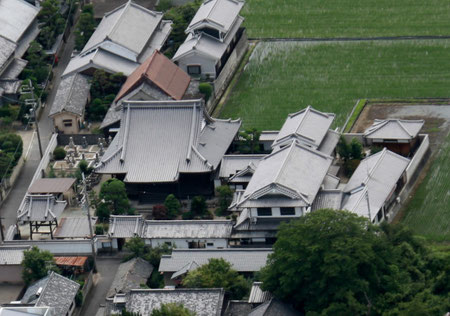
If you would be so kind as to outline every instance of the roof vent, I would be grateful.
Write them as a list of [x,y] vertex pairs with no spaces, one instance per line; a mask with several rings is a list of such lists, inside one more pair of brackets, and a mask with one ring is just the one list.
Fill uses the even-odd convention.
[[36,293],[37,298],[38,297],[42,294],[43,288],[41,287],[40,286]]

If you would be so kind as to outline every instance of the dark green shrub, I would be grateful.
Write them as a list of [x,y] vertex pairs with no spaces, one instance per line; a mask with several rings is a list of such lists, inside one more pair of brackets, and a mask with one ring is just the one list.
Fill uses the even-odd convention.
[[199,89],[200,93],[202,93],[205,97],[205,101],[208,101],[212,94],[213,90],[212,84],[204,82],[199,84]]
[[167,210],[167,217],[170,219],[172,219],[176,217],[180,214],[181,205],[178,199],[172,194],[171,194],[166,197],[164,204]]
[[205,198],[202,196],[196,196],[192,199],[191,206],[191,212],[192,212],[194,216],[203,216],[207,211],[207,207]]
[[55,148],[53,152],[53,156],[55,160],[61,160],[65,158],[66,156],[66,152],[63,147],[58,146],[58,147]]
[[188,211],[189,212],[184,212],[182,215],[182,219],[185,220],[190,220],[194,218],[194,216],[192,212]]
[[219,198],[219,208],[217,212],[218,217],[219,216],[223,216],[227,214],[226,213],[232,201],[233,196],[233,192],[229,186],[225,185],[218,187],[216,190],[218,194]]

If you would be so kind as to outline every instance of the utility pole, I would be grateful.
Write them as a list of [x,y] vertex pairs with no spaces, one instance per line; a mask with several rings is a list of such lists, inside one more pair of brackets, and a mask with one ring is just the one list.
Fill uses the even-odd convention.
[[96,251],[95,253],[94,239],[90,213],[89,206],[89,199],[87,191],[87,185],[85,176],[83,171],[82,176],[82,199],[81,201],[87,213],[89,230],[90,234],[91,244],[92,253],[94,265],[93,270],[95,274],[97,272]]
[[1,241],[4,242],[4,235],[3,226],[2,219],[5,219],[2,217],[0,217],[0,227]]
[[29,87],[23,86],[22,89],[21,94],[30,93],[32,95],[31,99],[26,99],[25,102],[26,105],[30,105],[32,108],[30,109],[31,113],[31,115],[35,117],[34,118],[38,141],[40,155],[41,159],[43,158],[43,154],[41,141],[39,128],[38,123],[38,119],[36,113],[36,106],[37,104],[34,93],[34,88],[32,85],[31,80],[29,80]]
[[366,200],[367,204],[368,211],[369,221],[370,222],[372,222],[371,215],[370,207],[369,196],[368,190],[367,188],[365,195]]

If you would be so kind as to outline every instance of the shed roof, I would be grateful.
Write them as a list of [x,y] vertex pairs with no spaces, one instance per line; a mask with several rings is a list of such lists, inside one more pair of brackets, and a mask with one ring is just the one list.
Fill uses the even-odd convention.
[[295,113],[289,114],[278,135],[272,146],[273,147],[278,146],[288,141],[295,139],[308,145],[318,148],[328,132],[331,125],[335,117],[335,115],[331,113],[326,113],[313,109],[310,105],[304,109]]
[[343,197],[343,193],[341,190],[335,189],[331,189],[333,190],[320,190],[318,194],[317,194],[312,206],[312,211],[313,211],[326,208],[331,209],[340,210],[341,208],[342,201]]
[[233,121],[212,119],[205,113],[202,100],[187,100],[185,101],[125,101],[123,110],[120,129],[96,169],[96,173],[117,174],[126,174],[124,181],[131,183],[142,183],[175,182],[179,177],[180,173],[206,173],[215,170],[239,129],[241,124],[239,120]]
[[[22,299],[22,303],[27,304],[33,304],[36,306],[46,306],[54,308],[56,315],[66,315],[69,310],[74,299],[78,291],[80,284],[54,272],[51,272],[51,274],[29,286]],[[36,294],[39,288],[43,288],[41,293],[38,297]]]
[[247,316],[282,316],[280,315],[287,316],[300,316],[301,314],[288,305],[282,302],[275,298],[273,298],[268,301],[258,306],[251,311]]
[[147,220],[144,225],[142,235],[143,238],[156,239],[162,239],[169,238],[167,239],[188,238],[229,238],[232,230],[232,222],[228,220]]
[[205,0],[197,11],[186,30],[186,34],[202,28],[209,27],[218,30],[226,34],[230,29],[237,18],[245,2],[238,0]]
[[424,124],[424,120],[406,120],[396,119],[380,120],[376,119],[372,125],[364,131],[364,137],[371,139],[387,139],[410,140],[416,137]]
[[26,1],[22,0],[1,0],[0,3],[0,35],[14,42],[18,42],[24,33],[33,22],[35,19],[40,9]]
[[219,176],[221,178],[228,178],[234,175],[238,172],[244,170],[251,164],[257,167],[261,159],[267,155],[264,154],[254,154],[250,155],[226,155],[222,158]]
[[188,309],[192,311],[198,316],[220,316],[223,308],[224,293],[223,289],[198,289],[193,288],[189,289],[149,289],[131,290],[127,300],[126,307],[127,311],[137,313],[144,315],[149,315],[154,309],[158,309],[162,304],[171,303],[179,303]]
[[34,194],[52,194],[65,193],[71,189],[76,180],[75,178],[42,178],[35,180],[29,188],[27,193]]
[[[54,236],[58,238],[89,238],[90,232],[88,224],[88,220],[86,216],[81,217],[72,217],[62,218],[59,222],[59,224],[55,232]],[[91,217],[91,226],[94,227],[97,220],[97,217]]]
[[141,258],[134,258],[120,264],[110,288],[107,294],[107,297],[111,297],[118,293],[126,293],[133,289],[139,289],[141,286],[141,284],[145,284],[150,276],[153,270],[153,266],[149,263]]
[[85,76],[81,74],[76,73],[65,77],[60,81],[52,107],[49,113],[49,117],[62,112],[69,112],[81,116],[83,115],[85,109],[86,103],[88,99],[91,85],[89,79]]
[[291,145],[275,151],[261,160],[241,199],[238,203],[238,207],[248,207],[248,203],[252,200],[257,200],[267,195],[273,195],[284,196],[283,200],[296,201],[303,201],[304,206],[311,205],[333,160],[331,157],[313,149],[300,144],[295,140]]
[[[374,220],[378,212],[392,193],[395,188],[398,181],[409,164],[410,160],[384,148],[383,150],[362,160],[345,187],[344,190],[346,194],[344,197],[342,208],[350,211],[362,216],[369,217],[369,209],[368,204],[370,207],[370,221]],[[369,204],[366,202],[368,198]]]
[[67,201],[57,201],[53,195],[36,195],[26,194],[19,208],[17,217],[18,221],[32,222],[33,221],[52,221],[58,218],[62,213],[67,205]]
[[239,272],[255,272],[260,270],[266,263],[268,255],[272,253],[272,249],[256,249],[246,248],[244,249],[232,248],[226,249],[173,249],[171,255],[162,255],[159,271],[162,272],[177,272],[187,265],[195,263],[197,267],[208,263],[208,260],[213,258],[216,259],[222,258],[231,263],[232,267]]
[[3,72],[1,76],[2,81],[3,80],[7,80],[9,79],[16,80],[28,63],[28,61],[20,58],[14,58],[12,62],[9,65]]
[[66,257],[63,257],[57,256],[59,257],[54,257],[54,258],[56,265],[65,266],[83,267],[88,259],[88,257],[86,256]]
[[176,100],[181,100],[188,87],[190,82],[190,76],[186,73],[169,59],[157,50],[155,50],[153,54],[148,58],[129,76],[116,97],[116,101],[120,99],[127,94],[144,80],[148,79],[168,95]]
[[0,266],[5,265],[20,265],[24,257],[24,251],[29,250],[31,246],[0,246]]

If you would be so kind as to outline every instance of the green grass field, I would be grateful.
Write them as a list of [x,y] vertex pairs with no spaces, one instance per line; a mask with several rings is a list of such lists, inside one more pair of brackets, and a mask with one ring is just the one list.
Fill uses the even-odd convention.
[[402,221],[403,223],[413,229],[416,234],[424,236],[435,241],[450,241],[450,151],[450,135],[448,135],[436,154],[436,157],[427,173],[426,177],[420,185],[412,198],[405,211],[405,215]]
[[356,101],[362,98],[401,98],[424,97],[448,97],[450,93],[450,40],[422,40],[420,41],[377,41],[355,42],[329,42],[325,43],[309,42],[262,42],[256,47],[237,84],[231,93],[220,116],[224,118],[242,118],[244,127],[254,127],[261,130],[279,129],[289,113],[296,112],[310,104],[319,110],[336,113],[335,126],[342,126]]
[[450,35],[450,1],[444,0],[348,0],[281,0],[277,1],[271,0],[247,0],[242,14],[246,19],[245,23],[250,37],[276,38],[297,37],[367,37],[390,36],[423,35]]

